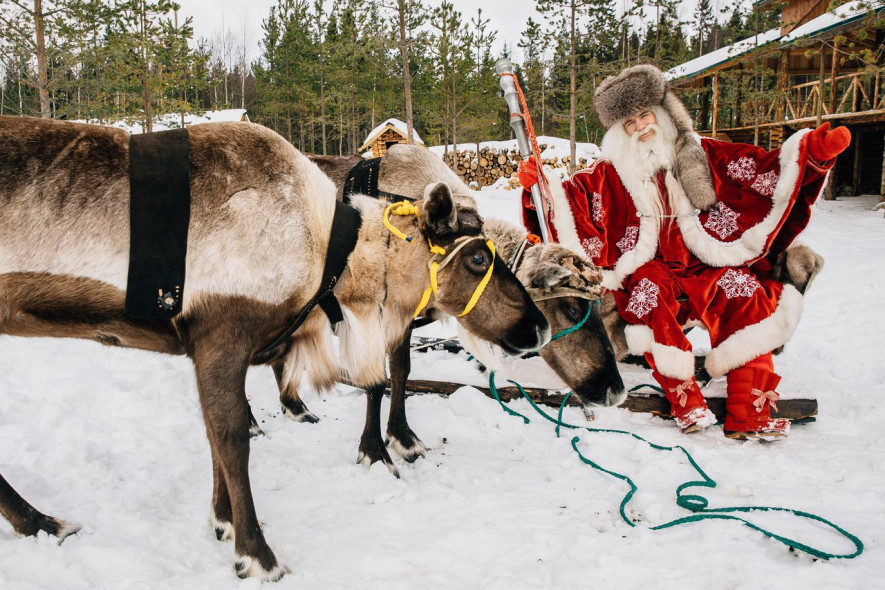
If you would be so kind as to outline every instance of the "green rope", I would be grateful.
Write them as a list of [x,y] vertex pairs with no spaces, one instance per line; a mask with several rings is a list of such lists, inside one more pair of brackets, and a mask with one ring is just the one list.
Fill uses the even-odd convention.
[[569,328],[564,329],[551,337],[549,343],[568,335],[580,329],[586,322],[589,319],[595,303],[601,305],[600,300],[590,301],[588,309],[583,319],[573,326]]
[[[517,387],[527,401],[542,417],[556,425],[556,436],[560,438],[560,428],[581,429],[591,433],[608,433],[628,435],[656,450],[681,451],[701,478],[683,483],[676,490],[676,505],[696,513],[660,525],[648,527],[652,530],[660,530],[691,522],[714,519],[733,520],[741,522],[747,526],[794,549],[798,549],[816,558],[825,559],[850,559],[859,556],[865,548],[860,539],[833,523],[819,516],[807,512],[785,508],[763,506],[708,508],[708,501],[703,495],[683,493],[687,488],[696,487],[715,488],[717,484],[704,472],[685,448],[681,446],[666,446],[653,443],[631,432],[613,429],[601,429],[569,424],[562,421],[562,413],[572,392],[567,393],[560,406],[557,417],[553,418],[542,411],[518,383],[507,380]],[[776,512],[786,512],[822,523],[832,528],[854,544],[855,552],[848,554],[832,554],[764,529],[741,517],[729,513],[761,511]],[[632,527],[638,526],[626,515],[626,507],[638,489],[636,485],[629,476],[607,469],[583,455],[578,448],[579,436],[571,438],[571,445],[583,463],[627,483],[630,489],[620,503],[619,511],[623,520]],[[500,405],[510,414],[521,417],[527,425],[530,421],[527,417],[508,408],[500,399],[495,384],[494,372],[490,372],[490,391]]]

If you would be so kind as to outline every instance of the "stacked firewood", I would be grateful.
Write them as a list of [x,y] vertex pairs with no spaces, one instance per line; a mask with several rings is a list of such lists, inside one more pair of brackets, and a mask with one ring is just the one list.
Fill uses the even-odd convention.
[[[507,179],[504,189],[518,188],[519,184],[516,174],[520,163],[522,159],[517,149],[484,147],[479,150],[478,158],[475,150],[460,150],[456,152],[450,151],[444,154],[443,159],[468,185],[477,188],[494,184],[501,178]],[[567,167],[570,160],[569,155],[562,158],[542,158],[543,165],[554,169]],[[579,158],[578,169],[586,167],[587,159]],[[546,143],[538,145],[542,153],[547,147]]]

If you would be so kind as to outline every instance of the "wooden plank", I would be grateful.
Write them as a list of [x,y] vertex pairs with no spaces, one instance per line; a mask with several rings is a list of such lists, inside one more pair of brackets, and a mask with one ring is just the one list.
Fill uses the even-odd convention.
[[[656,414],[666,418],[670,417],[669,410],[669,402],[660,394],[630,394],[619,407],[635,412],[647,412]],[[777,402],[779,412],[772,412],[773,417],[795,420],[809,420],[816,416],[818,409],[817,399],[782,399]],[[456,383],[422,380],[408,380],[406,386],[407,392],[413,394],[425,394],[450,395],[466,385]],[[560,392],[535,388],[523,388],[529,396],[537,404],[558,408],[566,394]],[[725,398],[707,398],[708,406],[720,422],[725,418]],[[515,386],[497,386],[498,394],[502,401],[510,401],[524,397]],[[569,398],[568,405],[578,407],[582,405],[574,395]],[[473,386],[489,397],[493,397],[487,387]]]

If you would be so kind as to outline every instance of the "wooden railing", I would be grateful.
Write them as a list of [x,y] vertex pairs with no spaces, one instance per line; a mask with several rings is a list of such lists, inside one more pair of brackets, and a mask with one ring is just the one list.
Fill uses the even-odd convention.
[[[760,126],[769,127],[782,125],[789,121],[813,119],[818,116],[827,117],[849,114],[885,113],[885,67],[874,71],[858,72],[791,85],[780,91],[770,91],[762,97],[745,96],[739,106],[733,103],[718,101],[718,116],[716,127],[721,130],[746,128],[753,125],[757,112]],[[706,124],[698,122],[699,129],[710,129],[709,120]],[[740,109],[740,117],[735,117],[735,107]],[[692,114],[697,115],[700,109],[692,109]],[[741,122],[737,125],[733,125],[737,120]]]
[[784,106],[784,115],[786,119],[800,119],[817,116],[819,108],[823,116],[838,113],[854,113],[877,110],[885,108],[885,93],[882,88],[885,81],[881,70],[872,75],[868,73],[856,73],[829,78],[797,85],[787,88],[783,96]]

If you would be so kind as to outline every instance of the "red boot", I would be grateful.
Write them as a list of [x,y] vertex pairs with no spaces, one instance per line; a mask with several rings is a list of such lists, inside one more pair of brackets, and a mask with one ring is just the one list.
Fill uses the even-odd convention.
[[[776,439],[785,437],[789,433],[790,421],[785,419],[773,419],[770,415],[770,407],[774,407],[777,412],[776,402],[779,397],[775,389],[781,378],[771,370],[761,367],[754,361],[727,374],[726,416],[724,426],[724,432],[727,437],[743,440],[750,438]],[[770,354],[767,359],[770,366]]]
[[703,429],[716,423],[716,417],[709,409],[697,383],[693,377],[684,381],[663,376],[657,370],[652,374],[664,390],[667,399],[671,406],[671,414],[682,432],[687,434]]

